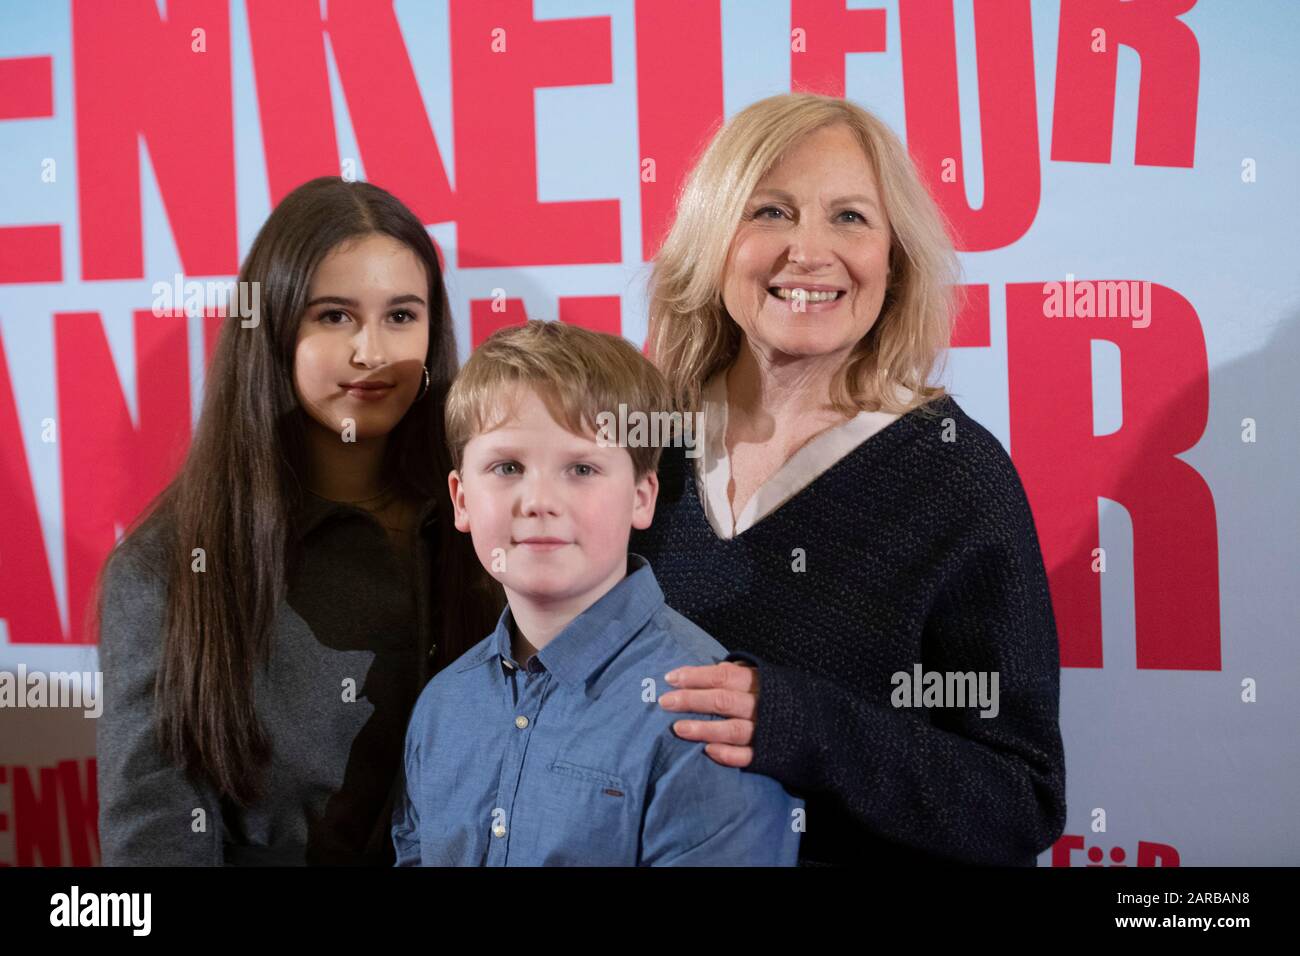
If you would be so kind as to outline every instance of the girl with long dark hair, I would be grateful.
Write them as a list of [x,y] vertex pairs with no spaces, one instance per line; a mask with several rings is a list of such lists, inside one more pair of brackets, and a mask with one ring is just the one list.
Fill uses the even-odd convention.
[[202,412],[184,465],[111,554],[101,574],[98,608],[105,706],[97,727],[101,846],[104,864],[391,864],[390,816],[409,710],[430,676],[492,630],[504,600],[453,523],[444,483],[451,467],[443,435],[443,399],[457,368],[457,350],[437,252],[423,225],[399,200],[376,186],[328,177],[307,182],[283,199],[260,231],[237,278],[259,306],[254,320],[227,317],[208,373]]

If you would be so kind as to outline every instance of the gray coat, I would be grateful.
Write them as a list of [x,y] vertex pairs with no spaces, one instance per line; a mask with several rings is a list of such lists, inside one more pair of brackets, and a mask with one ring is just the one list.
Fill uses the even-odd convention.
[[105,575],[99,654],[104,680],[104,710],[97,722],[99,829],[104,865],[392,864],[394,855],[389,831],[408,715],[421,688],[432,643],[431,568],[437,537],[432,498],[421,509],[414,569],[403,566],[379,522],[364,510],[312,496],[294,524],[304,555],[279,609],[267,666],[256,669],[254,705],[273,748],[263,800],[243,812],[164,759],[157,744],[153,694],[165,611],[164,555],[159,531],[152,530],[123,541],[110,557]]

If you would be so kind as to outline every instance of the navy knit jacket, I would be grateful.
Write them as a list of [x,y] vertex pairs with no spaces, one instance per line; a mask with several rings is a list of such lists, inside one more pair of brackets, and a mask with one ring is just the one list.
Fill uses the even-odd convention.
[[[758,667],[759,689],[751,772],[770,775],[807,801],[800,863],[883,864],[938,862],[1029,865],[1061,835],[1065,820],[1065,768],[1058,713],[1059,649],[1048,585],[1034,522],[1019,476],[1000,442],[947,395],[905,415],[870,437],[785,504],[730,541],[717,539],[701,508],[692,464],[681,449],[665,448],[659,469],[660,491],[653,527],[633,533],[630,549],[649,558],[668,603],[718,639],[738,659]],[[919,662],[924,672],[998,672],[998,715],[981,718],[979,708],[894,707],[894,673],[912,673]]]

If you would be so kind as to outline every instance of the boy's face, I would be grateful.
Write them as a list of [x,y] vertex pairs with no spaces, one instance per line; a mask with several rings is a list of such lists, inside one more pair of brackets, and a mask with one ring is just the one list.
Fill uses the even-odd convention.
[[637,480],[629,452],[623,447],[598,445],[595,435],[577,436],[553,419],[541,398],[532,389],[520,388],[513,394],[513,414],[496,429],[472,437],[464,450],[461,469],[450,473],[449,482],[457,529],[471,534],[478,559],[504,587],[512,601],[519,595],[545,607],[583,609],[624,577],[630,529],[651,526],[658,485],[653,472]]

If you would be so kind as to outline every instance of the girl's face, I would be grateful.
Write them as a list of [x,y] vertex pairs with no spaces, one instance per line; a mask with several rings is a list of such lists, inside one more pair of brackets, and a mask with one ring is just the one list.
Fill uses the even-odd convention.
[[312,278],[306,307],[299,323],[294,366],[295,391],[302,407],[314,421],[338,435],[351,423],[355,441],[385,436],[394,428],[423,389],[423,370],[429,342],[429,276],[421,259],[408,246],[384,234],[371,234],[336,245],[320,264]]

